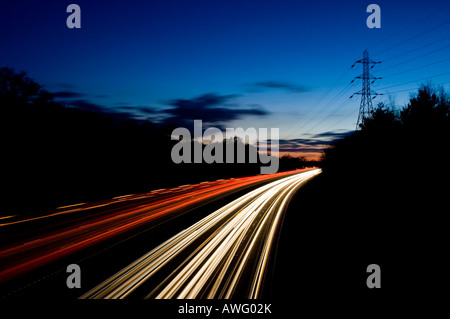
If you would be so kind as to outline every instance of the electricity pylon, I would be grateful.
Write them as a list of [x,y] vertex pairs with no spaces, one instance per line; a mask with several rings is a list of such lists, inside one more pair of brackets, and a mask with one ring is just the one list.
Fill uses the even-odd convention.
[[351,82],[353,82],[357,79],[362,79],[362,90],[354,93],[350,98],[351,98],[355,95],[361,95],[361,100],[356,129],[358,129],[359,125],[364,121],[362,120],[369,116],[373,110],[372,100],[378,95],[382,95],[375,92],[371,91],[370,84],[376,80],[381,78],[370,75],[370,69],[374,67],[375,64],[381,63],[369,59],[369,54],[366,49],[363,53],[363,59],[357,61],[352,65],[352,69],[356,63],[361,63],[363,67],[363,74],[354,78]]

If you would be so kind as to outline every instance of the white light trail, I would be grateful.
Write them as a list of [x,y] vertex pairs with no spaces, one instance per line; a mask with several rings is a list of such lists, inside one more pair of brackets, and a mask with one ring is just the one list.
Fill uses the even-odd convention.
[[273,246],[280,221],[292,196],[303,183],[321,172],[319,168],[280,179],[258,188],[224,206],[155,248],[79,298],[86,299],[122,299],[129,295],[150,278],[160,271],[169,271],[166,277],[145,297],[158,299],[181,298],[187,299],[198,298],[232,298],[237,292],[242,295],[241,287],[246,286],[246,298],[259,298],[265,273]]

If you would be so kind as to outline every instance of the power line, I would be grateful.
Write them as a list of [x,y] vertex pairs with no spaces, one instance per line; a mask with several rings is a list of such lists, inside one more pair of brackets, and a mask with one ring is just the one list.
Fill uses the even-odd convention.
[[[346,87],[345,87],[339,92],[337,96],[330,100],[326,105],[322,107],[318,113],[317,112],[316,117],[321,114],[333,104],[335,100],[339,99],[339,98],[351,89],[354,85],[351,81],[350,83],[348,83]],[[291,135],[297,133],[301,128],[296,129]],[[305,134],[312,130],[312,127],[311,129],[302,134]],[[312,121],[308,122],[311,123]],[[317,126],[316,124],[314,127]]]
[[[417,90],[417,86],[413,88],[404,89],[396,91],[390,92],[385,93],[387,94],[391,94],[403,92],[415,90]],[[437,83],[434,85],[438,85],[449,84],[450,82],[450,81],[446,81],[448,82],[443,82]]]
[[[301,114],[303,117],[310,113],[319,104],[337,85],[349,72],[351,68],[347,68],[342,74],[335,82],[332,86],[327,89],[317,101],[317,102],[312,105],[305,113]],[[295,121],[287,130],[288,131],[292,129],[298,122],[300,119],[300,115]],[[296,130],[288,135],[286,138],[288,138],[298,131],[299,130]]]
[[[403,64],[408,63],[415,60],[423,57],[437,52],[450,47],[450,44],[445,46],[431,51],[420,55],[409,59],[407,60],[396,64],[395,67],[396,67]],[[388,69],[390,68],[386,68],[381,70],[379,71],[383,71]]]
[[431,76],[425,77],[423,78],[410,81],[398,84],[385,87],[379,88],[379,90],[386,90],[384,89],[400,86],[407,84],[414,83],[418,81],[428,80],[428,79],[442,76],[450,74],[450,70],[449,72],[446,72]]
[[391,74],[384,76],[384,78],[390,77],[401,74],[406,73],[417,70],[418,69],[424,68],[429,66],[434,65],[445,62],[449,60],[450,60],[450,57],[439,61],[434,62],[424,65],[416,67],[403,71]]
[[383,59],[383,62],[394,60],[399,57],[403,57],[408,54],[412,52],[415,52],[424,48],[428,48],[433,45],[448,39],[450,38],[450,36],[447,36],[447,37],[437,40],[415,48],[409,50],[405,52],[403,52],[392,57]]
[[[385,38],[383,42],[379,42],[378,44],[379,45],[374,45],[369,48],[371,50],[376,47],[380,45],[379,44],[383,44],[388,40],[396,36],[404,31],[413,28],[411,27],[416,27],[425,21],[429,19],[435,15],[436,13],[447,12],[447,10],[450,6],[450,2],[431,12],[427,15],[425,16],[421,19],[417,21],[415,21],[407,25],[398,31],[393,33],[389,36]],[[377,56],[382,52],[384,51],[377,52]]]
[[359,109],[356,109],[351,112],[351,113],[344,117],[339,120],[332,125],[328,127],[326,131],[328,131],[335,126],[340,123],[344,120],[348,119],[350,117],[355,115],[358,110]]
[[[450,19],[449,19],[415,35],[409,38],[382,50],[377,53],[380,54],[388,51],[392,49],[435,30],[449,23]],[[383,61],[390,61],[410,53],[430,46],[441,42],[450,38],[450,36],[448,36],[416,48],[383,60]],[[442,60],[430,63],[404,71],[389,74],[388,77],[412,71],[418,69],[448,61],[450,57]],[[395,67],[401,64],[404,64],[417,59],[434,53],[443,50],[450,46],[445,46],[417,56],[395,65]],[[444,8],[450,7],[450,4],[446,4],[445,6],[436,10],[420,21],[412,24],[404,28],[405,29],[415,26],[419,23],[426,20],[438,12],[443,12]],[[343,107],[347,101],[343,101],[343,103],[336,107],[334,111],[324,118],[318,123],[311,128],[308,132],[323,123],[328,118]],[[354,111],[347,116],[341,119],[328,128],[328,130],[349,117],[353,115],[356,111]],[[395,87],[418,81],[419,80],[411,81],[401,84],[393,86],[385,87],[377,90],[385,90],[386,88]],[[435,77],[442,76],[450,73],[449,71],[444,73],[432,76]],[[388,94],[406,91],[408,90],[399,90]],[[392,67],[381,69],[383,70],[394,69]],[[407,89],[410,90],[417,89],[417,87],[412,89]],[[445,84],[446,82],[440,83]]]
[[[314,116],[308,123],[312,123],[317,117],[319,121],[302,134],[306,134],[320,125],[331,116],[341,109],[348,101],[347,99],[341,103],[329,114],[319,120],[318,116],[323,113],[341,97],[346,92],[351,88],[351,83],[345,87],[333,98],[317,112]],[[408,42],[423,36],[437,29],[450,23],[450,18],[410,37],[386,48],[378,52],[377,55],[391,50]],[[391,61],[405,55],[441,42],[447,40],[450,36],[446,36],[446,37],[436,40],[424,45],[406,51],[401,54],[397,54],[383,61]],[[348,68],[332,87],[326,90],[317,101],[309,108],[305,114],[309,114],[313,110],[332,92],[334,88],[344,77],[348,70]],[[380,71],[393,69],[400,65],[407,63],[450,47],[450,45],[442,47],[409,59],[390,67],[384,68]],[[389,77],[423,68],[450,60],[450,58],[447,58],[406,70],[387,75]],[[413,26],[415,26],[435,15],[436,13],[446,11],[443,9],[450,7],[450,4],[447,4],[441,8],[437,9],[421,20],[413,23],[405,27],[404,29],[408,29]],[[371,94],[374,93],[369,90],[370,94],[366,94],[366,103],[371,104],[372,99],[367,97],[374,97],[379,94]],[[370,82],[372,79],[372,83],[367,83],[370,90],[370,86],[376,78],[371,77],[370,72],[366,82]],[[298,128],[289,134],[287,137],[288,138],[298,132],[302,128]],[[400,86],[406,83],[393,86],[385,87],[377,90],[384,90],[387,88]],[[332,125],[333,127],[349,116],[347,116]],[[450,72],[446,72],[446,73],[433,76],[431,77],[436,77],[450,73]],[[364,83],[364,72],[363,75],[356,78],[362,78]],[[362,94],[364,90],[361,90],[355,94]],[[406,90],[391,92],[392,93],[401,92]],[[295,123],[288,129],[291,130]],[[361,104],[360,106],[360,114],[361,112]],[[370,67],[373,68],[374,64]],[[366,113],[367,111],[367,105],[366,106]],[[410,83],[415,81],[410,81]],[[360,115],[358,120],[360,120]]]
[[320,125],[327,119],[337,112],[338,111],[345,105],[349,102],[349,99],[347,99],[345,100],[331,112],[319,122],[317,123],[307,131],[303,134],[306,134],[313,130]]
[[450,23],[450,19],[447,20],[439,24],[434,26],[431,28],[426,30],[407,39],[401,42],[391,46],[377,53],[377,55],[379,55],[385,52],[397,47],[417,38],[422,36],[436,29],[449,23]]

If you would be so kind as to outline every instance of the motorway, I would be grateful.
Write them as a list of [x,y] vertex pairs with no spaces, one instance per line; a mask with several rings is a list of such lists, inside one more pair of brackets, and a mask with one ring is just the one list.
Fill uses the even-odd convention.
[[159,299],[180,298],[190,299],[197,298],[238,298],[242,297],[251,299],[260,297],[268,264],[276,244],[276,237],[285,211],[291,197],[305,182],[321,172],[320,168],[298,172],[259,187],[210,214],[153,249],[103,282],[80,297],[82,299],[120,299],[125,298],[137,292],[145,298]]
[[101,243],[109,242],[113,243],[121,236],[131,236],[140,230],[156,226],[163,221],[177,217],[204,204],[224,197],[232,193],[306,170],[299,170],[272,174],[213,181],[165,189],[155,190],[146,193],[125,195],[106,200],[89,203],[82,203],[61,207],[44,215],[16,216],[8,213],[0,217],[0,283],[4,283],[78,252],[82,252],[89,248]]

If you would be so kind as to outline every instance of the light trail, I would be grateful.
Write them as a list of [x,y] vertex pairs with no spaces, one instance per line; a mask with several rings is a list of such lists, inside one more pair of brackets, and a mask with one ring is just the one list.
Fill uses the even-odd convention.
[[[17,216],[12,216],[0,225],[0,229],[7,229],[14,226],[14,236],[21,232],[25,234],[37,223],[41,223],[42,231],[35,231],[40,234],[9,243],[8,238],[4,239],[6,232],[2,232],[0,252],[0,283],[11,279],[91,246],[114,238],[119,235],[131,233],[140,227],[152,226],[159,220],[180,214],[231,193],[262,182],[294,174],[299,171],[292,171],[267,175],[262,175],[232,179],[209,182],[182,187],[163,189],[141,194],[132,194],[92,203],[82,203],[59,208],[55,211],[46,215],[24,218]],[[54,226],[51,231],[46,228],[49,224]],[[42,227],[42,221],[47,222]]]
[[231,298],[242,293],[242,289],[246,290],[245,298],[258,298],[261,292],[266,268],[272,251],[278,227],[291,197],[302,184],[321,172],[320,168],[289,176],[265,185],[254,190],[223,207],[158,246],[82,296],[81,299],[121,299],[126,298],[157,273],[169,270],[165,278],[144,296],[148,298],[165,299],[172,298]]

